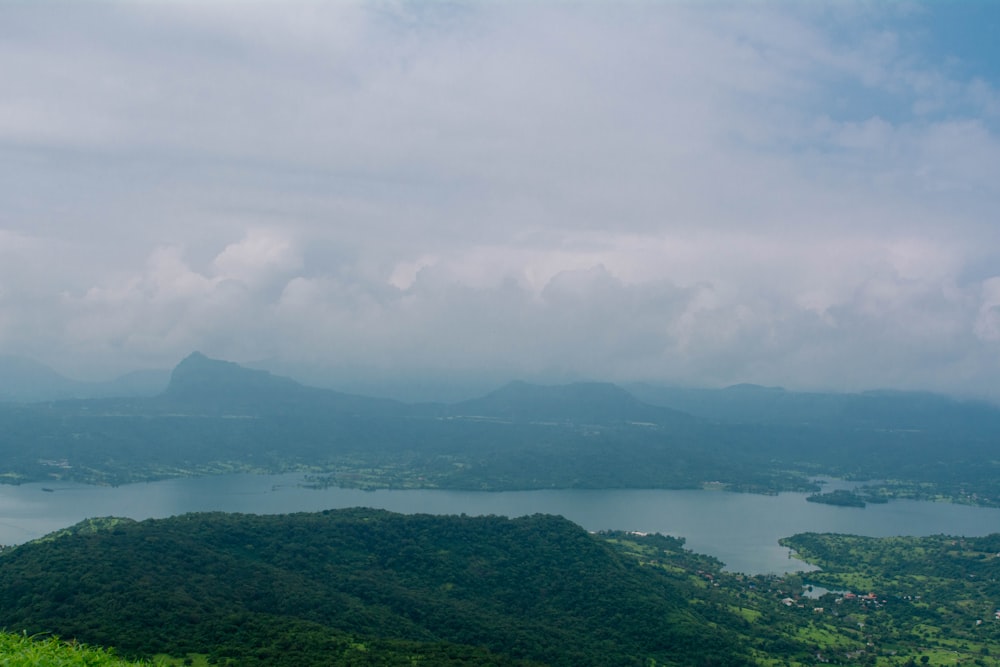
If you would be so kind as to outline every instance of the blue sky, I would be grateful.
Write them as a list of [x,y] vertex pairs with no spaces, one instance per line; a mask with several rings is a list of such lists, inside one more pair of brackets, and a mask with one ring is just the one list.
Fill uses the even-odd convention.
[[980,77],[995,82],[1000,74],[1000,46],[996,37],[1000,24],[1000,6],[988,0],[966,0],[929,2],[918,6],[919,10],[915,15],[917,48],[925,49],[929,58],[940,61],[946,61],[966,77]]
[[995,2],[840,3],[347,2],[343,3],[0,3],[0,353],[32,357],[76,378],[100,378],[143,367],[170,367],[193,350],[232,360],[342,374],[581,378],[719,386],[743,381],[805,389],[919,388],[996,397],[1000,386],[1000,81]]

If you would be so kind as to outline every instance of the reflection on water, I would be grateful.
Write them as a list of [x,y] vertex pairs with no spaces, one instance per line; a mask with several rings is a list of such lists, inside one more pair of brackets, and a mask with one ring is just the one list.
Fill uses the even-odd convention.
[[776,573],[806,569],[776,542],[779,538],[801,532],[838,532],[872,536],[949,534],[971,536],[993,533],[1000,527],[1000,509],[914,501],[896,501],[863,509],[839,507],[805,502],[806,494],[788,493],[771,496],[688,490],[554,490],[493,493],[427,490],[406,490],[308,489],[301,486],[302,475],[233,475],[169,480],[113,487],[61,484],[42,491],[43,485],[0,486],[0,544],[18,544],[94,516],[122,516],[139,519],[164,517],[188,512],[217,511],[274,514],[360,506],[412,513],[522,516],[535,513],[560,514],[590,530],[617,529],[663,533],[686,538],[688,549],[718,557],[731,570],[752,573]]

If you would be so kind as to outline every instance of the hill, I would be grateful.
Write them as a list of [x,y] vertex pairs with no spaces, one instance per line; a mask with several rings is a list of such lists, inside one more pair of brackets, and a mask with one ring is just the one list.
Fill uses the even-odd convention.
[[424,657],[416,662],[444,665],[447,655],[464,664],[636,665],[747,664],[747,650],[735,633],[720,626],[720,619],[736,620],[723,610],[688,602],[695,589],[669,580],[562,518],[538,515],[520,518],[403,516],[381,511],[359,509],[278,516],[195,514],[161,520],[93,522],[0,555],[0,624],[10,629],[53,633],[91,643],[112,645],[131,655],[208,653],[215,660],[231,659],[242,665],[353,664],[361,646],[374,653],[366,664],[393,664],[379,655]]
[[[1000,620],[994,619],[1000,571],[1000,534],[971,538],[942,536],[869,538],[827,534],[799,534],[782,542],[823,569],[802,574],[747,576],[722,570],[719,561],[684,550],[681,538],[614,531],[592,535],[559,517],[539,515],[522,518],[404,515],[365,509],[266,517],[223,514],[195,514],[154,521],[93,519],[0,554],[0,623],[17,634],[0,635],[0,661],[4,664],[117,664],[106,654],[48,641],[33,644],[23,632],[56,632],[66,639],[113,645],[126,655],[155,657],[164,664],[283,665],[443,665],[533,667],[545,665],[760,665],[871,664],[895,667],[954,664],[999,665]],[[35,651],[86,657],[86,662],[16,662]]]

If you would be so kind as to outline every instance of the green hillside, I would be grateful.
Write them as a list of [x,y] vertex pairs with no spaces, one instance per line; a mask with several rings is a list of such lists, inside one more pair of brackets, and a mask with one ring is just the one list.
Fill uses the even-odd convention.
[[539,515],[525,518],[404,516],[371,509],[276,516],[197,514],[143,522],[117,521],[95,531],[93,521],[47,540],[20,546],[0,556],[0,626],[30,633],[48,632],[90,643],[113,646],[128,655],[201,654],[245,665],[369,664],[355,661],[378,654],[377,665],[406,656],[430,664],[538,664],[561,665],[747,664],[747,654],[736,634],[719,626],[716,610],[690,605],[691,591],[665,578],[563,518]]

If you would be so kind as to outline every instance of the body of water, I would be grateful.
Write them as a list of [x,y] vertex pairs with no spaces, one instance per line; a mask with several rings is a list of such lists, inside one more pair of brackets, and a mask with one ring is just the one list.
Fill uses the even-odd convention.
[[137,519],[160,518],[188,512],[217,511],[272,514],[363,506],[412,513],[522,516],[537,513],[559,514],[590,530],[614,529],[661,533],[686,538],[689,549],[720,558],[730,570],[751,573],[780,573],[805,568],[777,543],[779,538],[802,532],[836,532],[873,536],[946,534],[972,537],[1000,531],[1000,509],[914,501],[895,501],[859,509],[805,502],[806,494],[786,493],[773,496],[694,490],[552,490],[491,493],[435,490],[402,490],[310,489],[300,486],[304,476],[295,473],[279,475],[231,475],[177,479],[112,487],[65,484],[0,485],[0,544],[19,544],[91,517],[120,516]]

